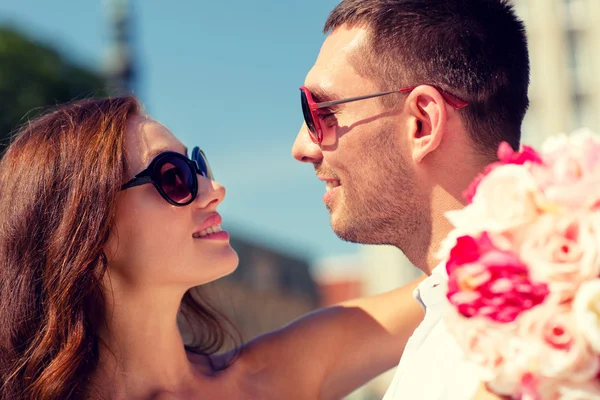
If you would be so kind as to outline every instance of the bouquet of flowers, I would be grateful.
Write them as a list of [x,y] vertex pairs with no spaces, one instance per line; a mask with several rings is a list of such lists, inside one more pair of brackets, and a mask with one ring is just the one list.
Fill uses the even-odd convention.
[[469,203],[464,209],[450,212],[446,215],[455,228],[441,245],[439,256],[444,260],[448,275],[446,324],[467,356],[481,371],[481,379],[492,392],[515,399],[567,399],[571,400],[600,399],[600,138],[585,129],[569,135],[560,135],[547,139],[539,152],[527,146],[516,152],[505,142],[498,149],[499,161],[492,164],[473,182],[465,194]]

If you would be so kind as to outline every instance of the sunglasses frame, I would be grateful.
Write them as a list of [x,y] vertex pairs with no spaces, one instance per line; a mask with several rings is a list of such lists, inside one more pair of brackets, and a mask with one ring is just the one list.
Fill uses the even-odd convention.
[[[305,122],[309,131],[309,135],[312,141],[316,144],[322,143],[323,137],[323,131],[320,120],[317,113],[318,109],[330,107],[335,105],[357,101],[386,95],[396,93],[408,93],[419,86],[408,87],[393,91],[383,92],[367,95],[352,97],[339,100],[323,102],[315,102],[311,92],[306,86],[300,87],[301,95],[301,101]],[[468,103],[454,95],[434,86],[436,90],[438,90],[446,102],[456,109],[460,109],[466,107]],[[307,118],[307,110],[311,118],[312,124],[310,124]],[[314,127],[311,130],[311,125]]]
[[[193,148],[191,159],[180,153],[171,151],[166,151],[159,154],[153,159],[146,169],[137,174],[129,181],[121,186],[121,190],[125,190],[134,187],[150,183],[152,183],[161,196],[170,204],[176,206],[185,206],[190,204],[196,199],[198,192],[198,174],[210,180],[214,180],[214,176],[205,154],[198,146]],[[190,191],[191,199],[183,203],[179,203],[170,198],[158,182],[158,178],[154,173],[156,165],[167,157],[174,157],[184,162],[190,169],[192,181]],[[205,166],[205,170],[202,169],[201,165]]]

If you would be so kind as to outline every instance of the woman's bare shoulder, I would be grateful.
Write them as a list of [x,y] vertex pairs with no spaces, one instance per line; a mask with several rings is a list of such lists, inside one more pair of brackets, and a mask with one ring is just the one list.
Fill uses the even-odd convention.
[[308,363],[301,361],[301,357],[290,357],[295,353],[286,348],[288,344],[284,328],[283,330],[271,332],[264,334],[234,350],[212,356],[215,365],[224,365],[232,361],[231,367],[234,379],[239,380],[244,388],[263,399],[309,399],[318,398],[318,387],[312,383],[311,375]]

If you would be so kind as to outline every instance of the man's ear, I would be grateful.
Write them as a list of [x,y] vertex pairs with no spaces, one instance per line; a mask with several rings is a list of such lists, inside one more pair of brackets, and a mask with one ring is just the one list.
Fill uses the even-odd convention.
[[407,106],[409,118],[412,122],[408,132],[408,140],[411,145],[412,158],[415,163],[420,163],[429,154],[438,148],[441,142],[443,135],[446,131],[447,117],[446,103],[438,90],[431,86],[423,85],[414,89],[407,98]]

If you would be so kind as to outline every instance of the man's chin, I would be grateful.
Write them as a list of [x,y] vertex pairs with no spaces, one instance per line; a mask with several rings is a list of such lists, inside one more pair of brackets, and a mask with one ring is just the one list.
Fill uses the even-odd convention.
[[341,239],[345,241],[353,243],[366,244],[371,244],[366,236],[365,231],[357,227],[352,225],[349,220],[341,218],[336,218],[336,214],[330,211],[331,215],[330,221],[333,232]]
[[333,232],[342,240],[353,243],[368,244],[369,241],[367,237],[367,230],[357,224],[357,218],[352,217],[353,213],[348,212],[344,202],[339,202],[326,207],[330,214],[330,222]]
[[331,215],[330,221],[333,232],[341,239],[347,242],[369,245],[374,245],[391,244],[391,235],[384,236],[380,233],[384,232],[378,227],[372,226],[366,226],[363,224],[359,224],[357,219],[345,218],[340,218],[334,211]]

